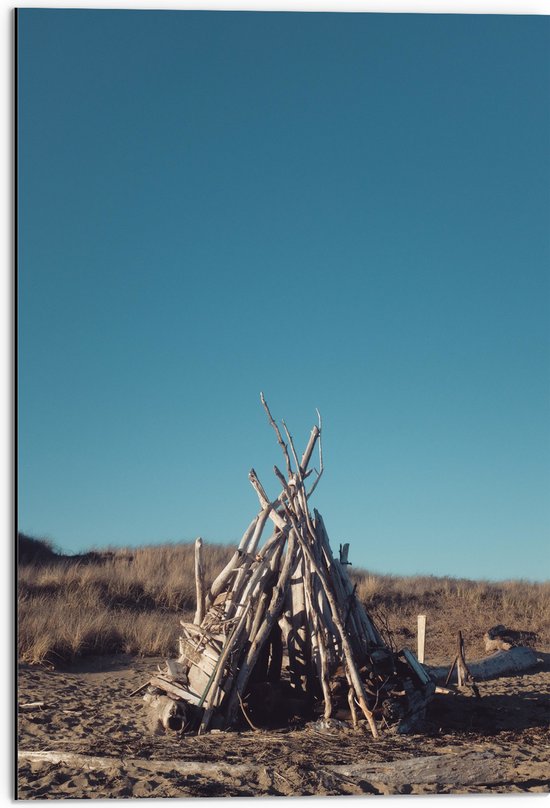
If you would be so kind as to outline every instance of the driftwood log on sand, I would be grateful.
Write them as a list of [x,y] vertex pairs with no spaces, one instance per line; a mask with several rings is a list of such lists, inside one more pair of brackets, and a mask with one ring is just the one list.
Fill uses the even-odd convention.
[[[471,752],[445,752],[435,755],[416,755],[410,758],[383,762],[362,762],[347,764],[323,764],[318,770],[358,784],[364,783],[371,784],[373,788],[388,786],[393,790],[420,785],[459,787],[488,785],[495,786],[511,782],[517,777],[512,760],[500,757],[491,751]],[[165,760],[90,756],[61,750],[43,751],[20,750],[18,754],[18,761],[46,765],[56,764],[80,770],[97,771],[129,771],[159,773],[177,773],[183,777],[203,777],[219,782],[230,781],[236,777],[250,780],[258,773],[259,765],[252,763],[226,763],[222,761],[211,762],[187,760]],[[265,775],[285,773],[284,764],[280,767],[261,764]],[[547,774],[546,765],[542,761],[534,772],[542,778]]]
[[465,786],[505,782],[510,775],[508,766],[493,753],[487,752],[467,752],[425,756],[420,755],[413,758],[382,763],[372,764],[362,762],[353,764],[330,766],[333,772],[357,781],[366,781],[372,783],[386,783],[398,788],[403,786],[432,784],[442,785]]
[[[246,709],[249,697],[277,704],[273,694],[287,692],[286,708],[293,704],[300,715],[331,717],[334,710],[346,710],[354,726],[364,717],[376,738],[380,725],[412,728],[420,719],[436,687],[410,652],[396,654],[389,648],[358,598],[347,571],[349,545],[342,546],[339,561],[333,557],[325,524],[318,511],[309,512],[309,501],[323,473],[320,415],[300,458],[291,433],[283,420],[281,432],[262,394],[261,402],[283,455],[285,472],[273,466],[280,493],[272,500],[253,468],[248,478],[259,499],[259,513],[250,523],[232,557],[210,586],[205,582],[201,540],[197,539],[195,560],[197,607],[193,624],[182,622],[179,659],[167,661],[167,670],[151,678],[145,698],[155,707],[157,724],[174,729],[178,721],[173,704],[182,704],[180,730],[201,731],[236,726],[241,718],[253,723]],[[262,545],[262,535],[267,524],[272,523],[273,531]],[[318,470],[309,466],[318,448]],[[169,702],[154,701],[163,695]],[[288,665],[282,665],[285,652]]]
[[[530,648],[518,646],[506,650],[502,650],[486,657],[468,664],[469,671],[475,680],[481,681],[524,672],[536,666],[538,662],[537,652]],[[425,666],[434,681],[444,680],[449,672],[449,667],[439,667]]]

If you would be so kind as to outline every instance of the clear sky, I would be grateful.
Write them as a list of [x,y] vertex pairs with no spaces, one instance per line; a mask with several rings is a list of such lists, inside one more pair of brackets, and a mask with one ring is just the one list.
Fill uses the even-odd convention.
[[302,447],[320,409],[323,418],[325,472],[312,502],[322,512],[333,546],[348,540],[353,563],[378,572],[447,574],[467,577],[547,579],[550,571],[550,68],[549,17],[495,16],[28,10],[19,10],[18,48],[19,246],[18,286],[19,530],[54,540],[65,551],[181,540],[236,541],[258,509],[247,475],[253,465],[273,498],[279,490],[271,468],[282,459],[258,398],[263,389],[275,417],[284,417]]

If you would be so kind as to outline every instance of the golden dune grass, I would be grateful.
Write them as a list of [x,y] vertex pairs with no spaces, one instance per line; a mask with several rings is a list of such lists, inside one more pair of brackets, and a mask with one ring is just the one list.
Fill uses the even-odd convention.
[[451,577],[374,575],[357,569],[351,576],[357,584],[357,593],[385,635],[401,648],[407,644],[414,648],[418,613],[427,614],[426,661],[441,664],[453,658],[458,630],[462,631],[466,642],[467,655],[471,658],[485,655],[483,635],[488,628],[500,624],[506,627],[535,632],[538,636],[538,645],[542,648],[550,647],[550,581],[540,583],[518,580],[492,582],[481,580],[456,579]]
[[[20,661],[33,664],[69,662],[80,656],[121,652],[146,656],[175,655],[180,618],[190,619],[195,609],[194,543],[172,544],[92,553],[75,557],[60,556],[44,549],[46,543],[24,537],[25,552],[20,552],[18,598],[18,644]],[[397,647],[414,646],[417,613],[426,613],[428,622],[426,662],[444,663],[453,655],[457,631],[463,630],[468,656],[483,656],[482,634],[491,626],[500,623],[512,628],[534,631],[539,635],[541,648],[550,645],[550,583],[510,581],[496,583],[426,576],[403,577],[374,574],[350,567],[352,577],[357,586],[357,593],[389,640]],[[233,547],[206,544],[204,550],[206,578],[209,583],[233,553]]]

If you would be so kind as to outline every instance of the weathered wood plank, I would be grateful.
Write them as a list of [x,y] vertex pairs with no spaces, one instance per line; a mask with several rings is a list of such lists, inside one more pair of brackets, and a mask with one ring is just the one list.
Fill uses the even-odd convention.
[[195,573],[196,595],[196,609],[195,616],[193,621],[196,625],[200,625],[203,619],[205,612],[205,604],[206,592],[203,560],[202,555],[203,542],[201,537],[198,537],[195,542]]
[[169,681],[159,676],[157,677],[152,677],[150,681],[151,686],[155,687],[173,696],[177,699],[182,699],[196,706],[200,703],[200,698],[197,694],[190,692],[181,685],[175,682]]
[[425,652],[426,630],[426,614],[419,614],[417,618],[417,657],[419,662],[423,664],[425,660]]

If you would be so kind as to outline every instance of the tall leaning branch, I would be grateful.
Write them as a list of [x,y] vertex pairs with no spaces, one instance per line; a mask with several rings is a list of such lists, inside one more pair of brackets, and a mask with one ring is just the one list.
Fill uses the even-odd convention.
[[266,412],[268,419],[276,434],[279,445],[281,446],[287,467],[288,476],[291,477],[292,473],[292,469],[287,447],[283,440],[279,429],[271,413],[264,396],[263,391],[260,395],[261,402]]

